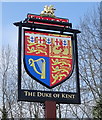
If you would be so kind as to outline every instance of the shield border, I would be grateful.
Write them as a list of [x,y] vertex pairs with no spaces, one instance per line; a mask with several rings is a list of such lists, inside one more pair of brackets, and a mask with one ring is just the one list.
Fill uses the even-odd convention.
[[[61,84],[71,77],[72,74],[74,70],[74,64],[75,62],[74,55],[75,51],[74,53],[75,47],[74,49],[73,35],[71,34],[66,34],[62,33],[64,34],[52,32],[39,31],[37,30],[23,29],[23,59],[24,67],[27,73],[31,78],[35,80],[42,85],[50,89],[51,89]],[[30,73],[27,68],[25,61],[25,31],[29,31],[36,32],[45,33],[56,34],[60,35],[58,34],[62,35],[66,35],[71,36],[72,48],[72,61],[73,65],[72,63],[72,69],[68,77],[67,77],[60,82],[55,85],[51,86],[49,86],[40,81],[38,80],[40,79],[38,79],[31,74]]]

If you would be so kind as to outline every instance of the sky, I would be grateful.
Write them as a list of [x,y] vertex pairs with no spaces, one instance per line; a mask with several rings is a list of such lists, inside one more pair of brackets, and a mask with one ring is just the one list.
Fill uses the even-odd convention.
[[41,11],[43,11],[44,6],[47,5],[54,5],[54,6],[56,9],[55,13],[56,17],[66,18],[70,20],[68,21],[71,22],[73,26],[73,28],[79,24],[80,20],[84,15],[85,14],[89,14],[92,9],[98,5],[98,2],[2,2],[2,44],[5,45],[9,44],[14,47],[17,47],[17,43],[18,37],[17,39],[18,32],[17,34],[18,30],[17,27],[12,24],[15,22],[21,21],[25,19],[27,15],[27,13],[30,13],[39,15]]
[[[19,2],[21,0],[15,0],[16,2],[12,2],[13,0],[7,1],[9,0],[1,0],[0,5],[0,30],[1,28],[0,35],[0,39],[1,45],[5,46],[9,45],[8,44],[15,48],[16,46],[17,48],[18,34],[18,28],[12,24],[15,22],[18,22],[24,20],[26,17],[28,12],[29,13],[35,14],[39,15],[41,11],[43,11],[44,6],[47,5],[54,5],[54,6],[56,9],[55,13],[56,17],[66,18],[70,20],[68,21],[71,22],[73,26],[73,28],[77,28],[76,27],[79,23],[80,22],[80,18],[83,18],[85,14],[90,14],[90,11],[95,7],[98,5],[98,0],[97,1],[93,0],[93,2],[88,0],[85,1],[87,2],[64,2],[68,0],[66,0],[62,1],[58,0],[55,2],[52,1],[56,1],[54,0],[50,0],[51,2],[45,2],[45,0],[38,0],[34,0],[37,2],[32,2],[32,0],[28,0],[30,1],[28,3],[27,0],[24,0],[27,2]],[[50,1],[48,0],[46,0],[46,1]],[[1,89],[1,85],[0,87]],[[1,46],[0,47],[1,49]]]

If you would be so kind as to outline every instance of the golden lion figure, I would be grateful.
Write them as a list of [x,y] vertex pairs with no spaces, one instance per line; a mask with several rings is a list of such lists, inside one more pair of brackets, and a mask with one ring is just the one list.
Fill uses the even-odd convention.
[[53,5],[47,6],[48,5],[44,6],[44,11],[41,12],[41,15],[45,15],[43,14],[48,15],[54,16],[54,11],[56,10]]

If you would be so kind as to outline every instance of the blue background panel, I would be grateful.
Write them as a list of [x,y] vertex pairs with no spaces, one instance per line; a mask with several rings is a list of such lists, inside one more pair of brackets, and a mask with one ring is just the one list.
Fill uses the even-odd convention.
[[[25,55],[24,58],[25,66],[27,70],[28,73],[29,71],[29,74],[35,78],[40,82],[41,82],[46,85],[49,86],[50,86],[50,67],[49,62],[50,58],[49,57],[37,56]],[[33,67],[31,65],[30,67],[29,60],[30,59],[36,60],[39,59],[41,58],[45,59],[46,63],[45,68],[45,79],[41,79],[41,75],[35,72]],[[41,69],[42,62],[41,59],[39,62],[35,62],[35,66],[38,72],[39,70],[40,74],[41,72],[42,67]]]

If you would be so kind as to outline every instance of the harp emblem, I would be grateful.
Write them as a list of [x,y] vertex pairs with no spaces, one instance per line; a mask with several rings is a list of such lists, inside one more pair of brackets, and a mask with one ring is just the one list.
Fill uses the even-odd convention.
[[[45,65],[46,63],[44,58],[40,58],[36,60],[34,60],[30,58],[29,61],[30,66],[33,67],[34,71],[38,74],[41,75],[41,79],[45,79]],[[35,63],[35,62],[39,62],[37,61],[43,61],[41,66],[42,70],[40,73],[36,68]]]
[[72,75],[73,67],[73,46],[72,37],[68,35],[53,34],[49,33],[39,32],[28,30],[24,30],[24,65],[25,69],[29,75],[31,77],[43,85],[49,88],[52,88],[60,84],[70,77],[71,73]]

